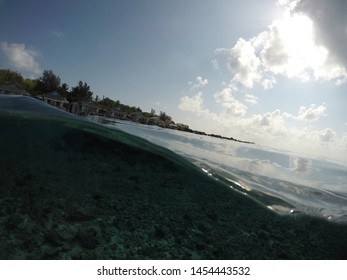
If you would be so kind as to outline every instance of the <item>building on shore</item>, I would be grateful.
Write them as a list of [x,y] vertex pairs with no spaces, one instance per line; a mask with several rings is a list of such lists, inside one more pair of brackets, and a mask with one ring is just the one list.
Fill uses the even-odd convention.
[[153,125],[155,125],[161,127],[166,127],[166,123],[157,116],[155,116],[148,119],[148,124]]
[[123,120],[127,120],[128,118],[128,114],[118,109],[108,109],[98,105],[91,101],[76,101],[69,104],[69,112],[75,114],[79,116],[91,116],[95,115],[110,118],[118,119]]
[[17,83],[13,82],[10,82],[0,85],[0,94],[18,95],[25,96],[30,96],[30,94],[26,91],[20,88]]
[[82,116],[95,115],[99,115],[101,112],[101,108],[95,104],[91,101],[76,101],[71,103],[70,102],[69,111],[70,112],[77,115]]
[[129,116],[131,120],[131,121],[143,124],[147,124],[147,120],[148,121],[146,117],[144,116],[142,112],[133,112],[129,114]]
[[126,120],[127,118],[127,113],[117,109],[116,110],[112,109],[110,110],[108,110],[108,112],[107,116],[113,118],[122,120]]
[[69,103],[66,98],[56,91],[53,91],[42,95],[42,100],[47,103],[60,109],[66,110],[68,109],[68,105]]
[[176,123],[176,126],[178,130],[187,131],[191,130],[190,129],[189,126],[181,123]]

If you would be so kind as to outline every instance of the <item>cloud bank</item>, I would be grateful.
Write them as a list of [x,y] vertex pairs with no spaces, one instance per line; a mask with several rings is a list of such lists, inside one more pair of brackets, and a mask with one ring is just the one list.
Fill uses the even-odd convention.
[[225,114],[236,117],[240,117],[245,115],[247,111],[247,106],[246,106],[234,98],[232,91],[233,90],[229,87],[217,92],[214,96],[214,97],[217,103],[219,103],[223,106]]
[[[232,94],[228,89],[215,93],[216,102],[224,103],[225,109],[222,113],[215,113],[206,108],[202,92],[198,93],[192,97],[186,96],[181,97],[179,107],[181,110],[192,113],[198,117],[198,122],[190,121],[191,126],[196,129],[211,133],[215,133],[248,141],[253,141],[258,144],[280,149],[284,149],[306,156],[323,157],[338,160],[347,164],[345,157],[345,152],[347,148],[347,133],[343,134],[342,137],[338,137],[336,132],[332,128],[317,129],[309,125],[313,122],[326,116],[327,107],[323,104],[319,105],[312,104],[306,107],[302,106],[298,109],[298,113],[295,115],[276,109],[271,112],[267,112],[263,114],[244,115],[247,110],[246,106],[240,102],[235,100]],[[210,128],[206,131],[206,127]]]

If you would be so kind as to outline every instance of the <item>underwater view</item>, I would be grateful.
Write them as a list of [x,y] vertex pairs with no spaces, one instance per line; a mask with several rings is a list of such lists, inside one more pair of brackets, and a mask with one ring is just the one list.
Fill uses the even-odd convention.
[[30,97],[18,96],[0,95],[0,259],[347,259],[347,166],[319,158],[308,158],[254,144],[242,143],[147,125],[143,125],[99,117],[82,118],[60,110]]

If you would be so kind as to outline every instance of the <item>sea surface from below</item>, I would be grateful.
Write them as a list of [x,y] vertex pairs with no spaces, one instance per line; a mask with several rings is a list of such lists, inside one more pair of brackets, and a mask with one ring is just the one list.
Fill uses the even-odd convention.
[[102,125],[69,114],[29,97],[10,96],[0,95],[0,259],[347,259],[347,249],[346,198],[344,190],[346,171],[342,166],[313,159],[306,159],[255,146],[217,139],[209,139],[179,132],[127,123],[114,123],[104,119]]

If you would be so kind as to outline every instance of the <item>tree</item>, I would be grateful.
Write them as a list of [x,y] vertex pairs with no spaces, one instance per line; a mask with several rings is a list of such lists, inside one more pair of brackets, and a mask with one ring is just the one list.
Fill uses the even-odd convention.
[[69,86],[65,83],[64,83],[59,87],[58,92],[64,96],[64,97],[68,97],[69,93]]
[[54,74],[52,70],[44,70],[41,77],[38,80],[37,86],[36,89],[43,94],[46,93],[54,91],[59,91],[60,85],[61,85],[61,81],[60,77]]
[[28,92],[33,95],[35,95],[36,94],[35,89],[38,81],[36,79],[34,80],[28,78],[23,81],[23,88]]
[[0,84],[3,84],[9,82],[13,82],[18,84],[22,86],[24,81],[24,79],[20,73],[13,71],[9,70],[5,70],[1,69],[0,72]]
[[119,105],[119,100],[115,101],[107,97],[107,98],[102,97],[104,98],[98,102],[98,104],[105,108],[110,109],[114,109],[118,107]]
[[92,99],[93,93],[90,89],[90,85],[89,87],[86,82],[79,81],[78,85],[75,87],[73,87],[70,93],[67,98],[69,102],[80,101],[91,101]]
[[100,100],[98,95],[96,95],[93,101],[96,103],[98,103]]

